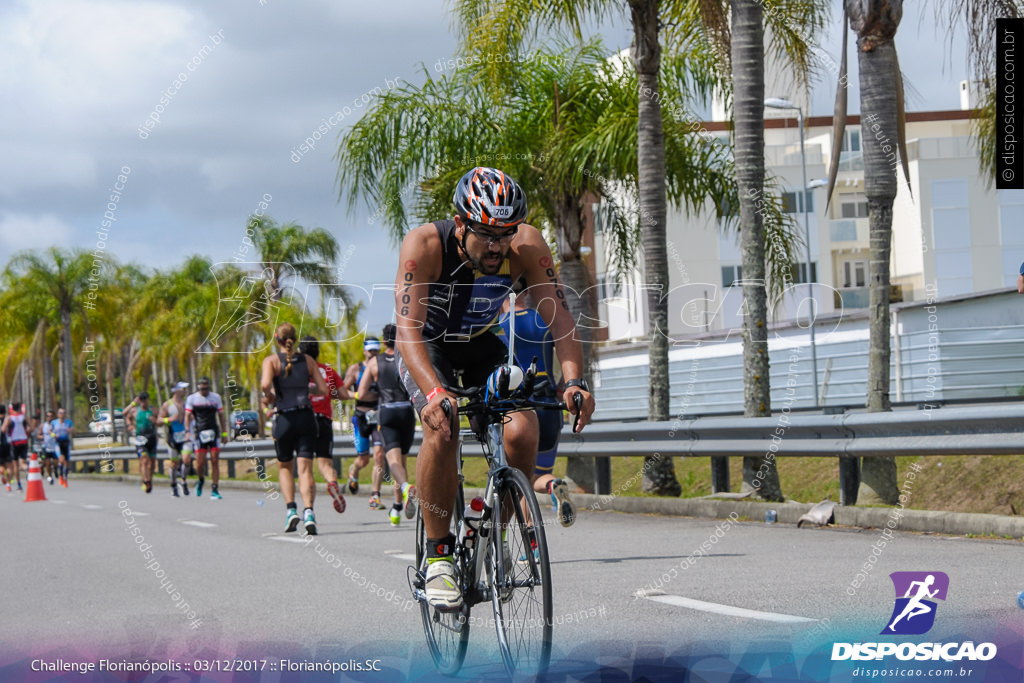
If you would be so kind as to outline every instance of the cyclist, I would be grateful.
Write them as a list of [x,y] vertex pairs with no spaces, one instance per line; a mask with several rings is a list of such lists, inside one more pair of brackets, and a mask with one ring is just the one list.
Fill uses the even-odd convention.
[[[524,193],[516,182],[497,169],[476,167],[464,175],[455,189],[455,219],[424,224],[408,232],[402,243],[396,280],[397,348],[403,381],[423,422],[423,444],[417,459],[417,481],[427,537],[428,561],[425,590],[429,604],[440,610],[456,610],[463,604],[452,558],[453,537],[448,530],[457,487],[456,451],[458,440],[442,405],[447,401],[455,416],[455,401],[443,387],[455,385],[455,371],[463,371],[463,386],[480,386],[506,356],[506,347],[490,330],[513,281],[523,275],[540,303],[538,310],[551,329],[566,383],[561,397],[575,414],[572,395],[582,393],[580,428],[586,425],[594,409],[594,400],[581,376],[582,352],[549,249],[537,228],[524,223],[528,212]],[[512,413],[503,430],[509,463],[530,476],[534,471],[539,432],[536,414],[524,411]]]
[[[299,351],[304,354],[313,358],[318,367],[319,373],[329,390],[329,394],[311,396],[311,401],[317,425],[317,436],[315,452],[317,466],[326,483],[326,489],[332,500],[335,509],[339,514],[345,511],[346,503],[337,482],[337,474],[333,466],[333,399],[345,400],[351,397],[348,391],[344,388],[342,379],[332,367],[319,361],[319,343],[315,337],[306,335],[299,344]],[[315,500],[316,489],[314,484],[311,497]]]
[[[44,462],[43,468],[47,473],[47,483],[52,485],[54,482],[54,474],[57,469],[56,464],[58,457],[58,449],[52,423],[55,419],[56,415],[53,410],[46,410],[45,421],[40,424],[36,438],[41,438]],[[58,471],[58,476],[62,481],[62,477]]]
[[178,479],[180,475],[180,488],[185,497],[189,495],[187,480],[188,469],[191,463],[191,450],[185,448],[188,441],[188,433],[185,427],[185,391],[190,387],[187,382],[179,381],[172,388],[172,397],[162,404],[156,421],[165,425],[166,429],[165,438],[168,449],[170,465],[170,476],[172,493],[173,497],[180,497]]
[[[363,346],[364,360],[353,364],[347,368],[344,380],[344,386],[356,399],[356,406],[351,419],[353,430],[354,447],[357,455],[348,472],[348,486],[350,493],[355,494],[359,489],[358,479],[360,470],[369,464],[372,445],[374,458],[378,460],[378,452],[381,448],[375,427],[367,422],[367,413],[376,410],[378,396],[375,388],[362,396],[358,395],[359,384],[368,361],[380,352],[380,343],[377,337],[369,336],[364,339]],[[371,509],[379,508],[379,495],[376,499],[371,495],[370,502]],[[379,489],[379,473],[374,469],[373,478],[375,489]]]
[[57,411],[56,418],[50,423],[55,436],[57,446],[59,453],[59,464],[58,468],[60,476],[60,482],[63,487],[67,488],[68,484],[68,475],[70,468],[71,435],[74,424],[72,420],[66,417],[66,412],[63,407],[59,407]]
[[142,487],[148,495],[152,490],[152,481],[157,449],[157,438],[156,415],[149,405],[149,392],[141,391],[125,412],[126,425],[135,433],[135,446],[140,462],[140,472],[142,480]]
[[[399,526],[403,509],[407,518],[412,519],[415,515],[415,488],[408,481],[406,466],[415,433],[415,413],[408,394],[398,373],[395,351],[395,325],[389,324],[384,327],[382,336],[385,344],[385,351],[367,362],[366,369],[360,383],[360,394],[365,393],[372,382],[377,384],[379,396],[378,419],[383,448],[394,484],[395,501],[389,513],[390,523],[395,527]],[[373,492],[379,500],[379,488]]]
[[16,482],[18,492],[23,490],[20,477],[21,470],[28,456],[28,442],[31,429],[31,422],[24,412],[23,403],[15,402],[10,405],[8,414],[0,427],[7,435],[10,446],[10,461],[14,470],[14,478]]
[[297,333],[290,323],[283,323],[276,328],[275,339],[280,351],[264,359],[262,366],[261,387],[265,403],[275,408],[273,435],[277,457],[279,461],[279,483],[286,505],[286,533],[295,531],[299,523],[295,500],[294,469],[297,458],[300,494],[304,503],[303,521],[308,535],[317,535],[317,529],[313,506],[313,485],[312,462],[316,450],[317,422],[312,409],[310,393],[328,396],[329,390],[313,358],[295,350]]
[[188,396],[185,403],[185,430],[192,429],[195,437],[194,445],[195,465],[197,476],[196,493],[197,497],[202,495],[206,457],[209,452],[212,482],[211,499],[221,499],[218,489],[219,477],[219,453],[218,426],[221,438],[228,439],[221,396],[211,390],[209,377],[201,377],[197,383],[198,391]]
[[[537,374],[533,395],[540,400],[548,399],[553,402],[557,400],[556,382],[552,374],[554,345],[547,325],[537,311],[527,305],[527,295],[516,297],[515,306],[515,348],[516,363],[525,371],[530,365],[533,359],[537,358]],[[558,442],[563,423],[562,410],[538,410],[539,435],[538,454],[532,482],[535,491],[550,494],[556,511],[556,516],[563,527],[570,527],[575,522],[575,507],[571,500],[566,482],[552,474],[558,447]],[[502,307],[498,335],[508,344],[511,318],[507,299]],[[519,295],[523,295],[526,282],[521,278],[511,287]]]

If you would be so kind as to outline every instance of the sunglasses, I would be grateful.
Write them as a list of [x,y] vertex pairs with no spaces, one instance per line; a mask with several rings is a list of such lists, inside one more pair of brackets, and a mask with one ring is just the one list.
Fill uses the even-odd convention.
[[464,225],[466,229],[480,239],[486,242],[488,247],[495,244],[506,246],[514,239],[520,227],[516,226],[510,230],[500,235],[498,235],[479,229],[484,227],[482,224],[476,223],[476,228],[473,227],[474,224],[470,221],[463,221]]

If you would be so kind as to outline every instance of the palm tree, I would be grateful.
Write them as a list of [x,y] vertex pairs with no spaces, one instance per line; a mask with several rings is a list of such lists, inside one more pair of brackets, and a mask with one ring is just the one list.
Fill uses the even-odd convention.
[[[601,197],[610,219],[608,233],[618,264],[633,263],[640,216],[630,215],[617,197],[636,194],[638,85],[633,73],[622,74],[597,41],[557,52],[539,51],[528,66],[506,75],[501,102],[491,100],[491,90],[475,71],[464,70],[418,87],[408,85],[381,95],[344,138],[339,149],[339,183],[351,206],[361,197],[383,215],[393,237],[400,240],[406,227],[408,206],[423,220],[449,213],[454,185],[469,166],[500,158],[500,166],[522,184],[531,200],[531,223],[554,224],[563,277],[569,289],[570,308],[576,320],[598,319],[593,298],[573,296],[589,288],[580,250],[587,197]],[[708,199],[721,206],[737,201],[725,149],[697,141],[682,121],[668,120],[669,147],[674,153],[664,175],[672,203],[698,211]],[[683,59],[675,60],[667,90],[680,101],[689,97],[688,88],[700,88],[701,75],[687,74]],[[657,489],[671,492],[672,480],[658,482]],[[411,189],[419,189],[412,202],[405,200]],[[584,338],[584,352],[589,359],[591,349]],[[590,331],[584,326],[578,330],[584,336]]]
[[[860,78],[862,140],[893,140],[909,185],[903,100],[903,86],[893,39],[902,16],[902,0],[846,0],[843,22],[843,51],[839,76],[842,81],[846,75],[846,21],[857,35]],[[867,399],[867,412],[890,411],[890,258],[892,235],[892,208],[897,190],[896,171],[887,155],[892,146],[868,141],[863,146],[865,193],[868,201],[870,257],[869,321],[870,339]],[[861,502],[895,504],[899,495],[896,479],[896,465],[893,456],[863,459],[858,497]],[[839,151],[846,124],[846,89],[840,86],[837,90],[836,116],[833,133],[833,147],[830,162],[828,197],[832,195],[838,170]]]
[[80,249],[67,250],[56,247],[50,247],[41,253],[34,251],[21,252],[12,257],[5,272],[10,278],[19,281],[18,295],[33,297],[46,294],[55,306],[61,332],[60,341],[60,357],[61,361],[59,382],[61,399],[72,419],[75,419],[73,347],[72,342],[72,318],[85,313],[91,299],[86,296],[91,277],[97,277],[102,266],[95,266],[92,254]]

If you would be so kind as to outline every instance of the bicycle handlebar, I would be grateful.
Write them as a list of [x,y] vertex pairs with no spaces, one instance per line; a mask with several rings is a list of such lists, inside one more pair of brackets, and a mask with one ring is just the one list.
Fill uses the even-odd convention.
[[[491,412],[503,414],[526,408],[554,409],[567,410],[567,405],[563,402],[539,401],[526,397],[517,398],[499,399],[493,404],[488,404],[479,398],[483,393],[483,387],[474,387],[463,389],[443,386],[446,391],[459,397],[472,399],[470,403],[466,407],[468,412],[487,412],[489,408]],[[442,410],[449,419],[452,434],[457,433],[456,414],[452,409],[450,399],[446,397],[441,402]],[[572,429],[573,433],[577,433],[583,400],[581,392],[575,392],[573,396],[573,402],[576,410]],[[478,399],[475,403],[473,399]]]

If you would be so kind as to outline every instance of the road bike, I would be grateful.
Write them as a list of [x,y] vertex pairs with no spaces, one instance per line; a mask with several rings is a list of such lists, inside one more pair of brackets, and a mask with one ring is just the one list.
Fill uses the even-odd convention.
[[[409,567],[409,581],[415,599],[419,602],[429,651],[438,670],[446,675],[458,672],[465,658],[471,625],[470,610],[475,605],[490,601],[502,660],[509,675],[541,673],[549,663],[552,638],[552,593],[549,556],[542,514],[530,481],[522,472],[507,463],[502,432],[509,413],[529,409],[565,409],[565,403],[535,400],[531,396],[536,375],[536,358],[526,373],[511,363],[500,366],[491,374],[486,386],[463,389],[444,387],[452,394],[467,401],[458,412],[477,419],[478,429],[470,432],[482,445],[488,464],[487,481],[477,531],[467,537],[462,447],[463,435],[459,431],[458,484],[453,511],[437,511],[450,517],[450,532],[457,540],[452,554],[464,604],[457,611],[441,611],[428,604],[424,590],[427,567],[427,539],[422,510],[427,503],[421,500],[417,513],[415,566]],[[442,401],[446,414],[453,419],[452,435],[458,432],[454,411]],[[578,393],[573,396],[576,406],[575,432],[582,398]]]

